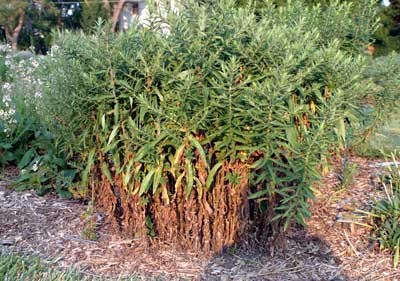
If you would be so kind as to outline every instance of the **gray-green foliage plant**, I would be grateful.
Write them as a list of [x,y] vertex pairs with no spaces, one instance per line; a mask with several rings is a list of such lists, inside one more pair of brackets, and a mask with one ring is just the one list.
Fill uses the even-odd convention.
[[[221,186],[218,176],[227,171],[227,179],[222,179],[226,190],[232,190],[244,180],[248,182],[247,194],[251,200],[269,204],[259,204],[257,208],[272,211],[274,219],[286,229],[293,218],[301,224],[309,215],[308,200],[313,197],[313,183],[320,177],[319,168],[330,153],[343,144],[347,122],[357,123],[356,110],[361,102],[366,86],[361,77],[367,62],[364,51],[377,25],[373,1],[360,1],[361,8],[355,14],[352,4],[335,2],[322,10],[321,6],[309,7],[302,1],[291,1],[288,5],[278,8],[268,2],[261,11],[249,6],[238,9],[233,1],[219,1],[211,5],[189,2],[176,13],[163,14],[152,18],[144,25],[137,24],[125,33],[112,34],[100,26],[93,35],[65,32],[55,41],[59,48],[48,59],[44,103],[48,109],[47,119],[63,151],[83,163],[81,176],[84,195],[89,185],[96,191],[96,180],[108,182],[124,194],[139,196],[146,206],[156,203],[155,199],[161,192],[163,202],[167,205],[178,196],[177,192],[182,184],[186,198],[198,197],[212,205],[216,202],[205,196]],[[229,167],[235,163],[241,163],[243,170],[250,169],[245,178]],[[145,209],[151,217],[155,217],[154,207]]]
[[400,54],[394,52],[386,56],[377,58],[373,60],[368,68],[364,72],[364,76],[371,81],[373,86],[367,93],[368,95],[373,97],[374,102],[375,120],[384,120],[388,118],[387,114],[390,113],[396,114],[398,112],[400,87],[400,73],[398,70],[400,66]]
[[371,156],[381,156],[387,154],[400,146],[397,136],[397,121],[400,113],[399,109],[400,83],[400,73],[398,70],[400,66],[400,55],[394,52],[384,57],[379,57],[370,61],[369,66],[364,70],[363,75],[365,82],[370,84],[369,90],[364,92],[364,102],[363,106],[359,108],[358,116],[361,121],[358,128],[362,130],[356,130],[356,135],[363,135],[367,138],[357,138],[355,145],[356,151],[360,154]]
[[370,211],[359,211],[362,213],[367,215],[370,221],[372,238],[378,242],[380,250],[384,250],[388,249],[393,255],[393,263],[394,267],[398,266],[400,259],[400,170],[399,163],[396,159],[399,153],[392,153],[391,165],[387,167],[381,178],[381,183],[384,194],[383,198],[376,201]]

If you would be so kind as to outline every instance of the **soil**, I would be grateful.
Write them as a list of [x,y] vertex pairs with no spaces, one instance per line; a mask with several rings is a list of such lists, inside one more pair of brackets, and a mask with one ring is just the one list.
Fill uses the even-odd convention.
[[[357,213],[357,209],[369,210],[374,201],[384,195],[376,179],[382,171],[377,161],[351,157],[350,162],[355,163],[358,169],[351,184],[345,188],[340,188],[337,174],[333,172],[327,175],[316,187],[317,192],[315,201],[311,203],[312,216],[307,222],[307,228],[296,227],[289,235],[286,249],[282,251],[278,249],[266,251],[254,249],[250,252],[240,249],[229,249],[217,256],[211,258],[199,256],[194,253],[173,250],[167,245],[159,243],[156,248],[141,240],[127,239],[109,231],[101,213],[96,213],[88,220],[86,215],[89,206],[77,201],[61,199],[52,193],[41,198],[32,191],[16,192],[5,188],[13,179],[0,180],[0,254],[16,253],[39,256],[50,266],[65,268],[74,267],[87,274],[112,277],[134,275],[141,279],[156,277],[167,280],[294,280],[329,280],[333,281],[348,280],[400,280],[400,270],[393,268],[390,253],[379,251],[377,245],[370,240],[369,229],[361,224],[367,222]],[[93,223],[97,239],[93,241],[83,238],[88,230],[89,223]]]

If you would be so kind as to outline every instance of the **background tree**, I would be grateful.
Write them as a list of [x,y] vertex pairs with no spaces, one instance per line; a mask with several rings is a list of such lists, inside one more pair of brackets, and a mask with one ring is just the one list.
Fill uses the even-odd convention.
[[109,20],[110,18],[111,9],[110,4],[108,1],[98,2],[93,2],[85,1],[82,8],[82,14],[81,23],[82,29],[86,32],[92,32],[92,29],[98,19],[101,18],[105,20]]
[[54,5],[52,1],[39,1],[37,2],[32,2],[28,7],[26,11],[26,20],[18,43],[19,47],[26,48],[34,46],[36,53],[44,54],[47,52],[47,48],[51,42],[51,30],[57,28],[61,26],[61,21],[60,12]]
[[118,0],[113,6],[113,10],[111,20],[112,30],[115,31],[116,29],[119,17],[120,14],[126,2],[126,0]]
[[26,14],[26,10],[29,4],[27,1],[13,0],[0,0],[0,25],[2,25],[4,29],[6,40],[11,44],[13,49],[17,49],[18,44],[18,40],[23,26],[25,21]]
[[42,0],[32,1],[28,0],[24,1],[20,0],[0,0],[0,25],[3,27],[6,39],[12,46],[15,50],[19,47],[28,47],[34,45],[42,45],[42,47],[39,46],[40,52],[44,54],[45,50],[44,46],[50,41],[49,36],[51,29],[57,26],[59,22],[59,12],[50,0]]
[[61,24],[63,29],[69,29],[67,30],[76,29],[81,29],[82,27],[81,23],[82,21],[82,16],[83,8],[81,3],[79,2],[72,2],[68,0],[53,0],[53,2],[60,11],[61,15]]

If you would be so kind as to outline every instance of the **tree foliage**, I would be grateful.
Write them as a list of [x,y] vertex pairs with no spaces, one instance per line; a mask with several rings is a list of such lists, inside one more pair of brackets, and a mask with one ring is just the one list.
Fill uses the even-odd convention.
[[[37,0],[33,1],[23,0],[14,0],[10,1],[0,0],[0,25],[4,28],[6,39],[16,50],[19,44],[22,47],[28,47],[32,45],[46,45],[45,41],[49,41],[48,35],[53,27],[58,25],[58,19],[59,15],[58,11],[54,6],[52,2],[48,0]],[[33,42],[36,40],[41,40],[44,42]]]
[[400,52],[400,2],[398,1],[392,0],[390,6],[386,7],[381,7],[380,10],[381,26],[377,31],[375,35],[376,40],[375,44],[378,48],[377,51],[377,55],[385,55],[392,51]]
[[6,38],[10,43],[15,50],[17,48],[17,44],[20,32],[24,23],[26,14],[26,10],[28,6],[28,1],[11,0],[13,1],[4,0],[0,0],[0,25],[2,25],[4,29]]
[[81,24],[83,30],[88,33],[92,32],[94,27],[95,27],[96,23],[99,19],[108,20],[110,19],[110,10],[105,7],[104,3],[98,2],[85,2],[82,7]]

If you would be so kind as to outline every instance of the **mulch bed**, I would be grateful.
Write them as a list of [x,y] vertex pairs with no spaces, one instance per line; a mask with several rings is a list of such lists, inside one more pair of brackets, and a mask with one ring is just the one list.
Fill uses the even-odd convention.
[[368,222],[358,210],[370,211],[375,201],[384,197],[384,193],[379,183],[379,176],[384,172],[384,168],[380,167],[379,162],[356,157],[351,157],[350,162],[356,164],[358,168],[352,184],[345,189],[340,190],[338,176],[334,173],[328,174],[318,187],[319,192],[314,203],[311,208],[312,216],[307,224],[307,235],[312,235],[319,238],[324,241],[329,247],[333,256],[337,259],[341,266],[342,272],[347,276],[349,280],[400,280],[400,269],[394,269],[392,265],[392,256],[387,252],[380,252],[376,243],[370,239],[370,230],[366,227],[359,224]]
[[102,222],[103,218],[102,214],[96,214],[94,218],[99,225],[97,232],[99,238],[95,241],[84,239],[81,234],[85,227],[84,215],[88,207],[77,201],[60,199],[54,193],[40,198],[33,191],[15,192],[5,188],[9,181],[0,181],[0,254],[15,253],[39,256],[51,266],[66,268],[74,267],[83,272],[98,276],[126,276],[134,274],[143,279],[149,276],[161,276],[168,280],[294,280],[400,280],[400,270],[392,269],[392,261],[389,253],[379,252],[376,245],[369,240],[369,229],[350,221],[363,221],[354,210],[361,209],[368,210],[375,199],[383,195],[376,180],[381,170],[375,166],[376,162],[352,157],[351,162],[356,163],[359,169],[352,185],[342,190],[338,189],[338,177],[334,172],[327,175],[318,187],[317,200],[312,203],[312,216],[307,223],[307,229],[295,229],[290,235],[285,252],[273,252],[230,250],[212,258],[203,257],[196,254],[169,249],[167,245],[152,247],[140,240],[128,239],[109,232]]

